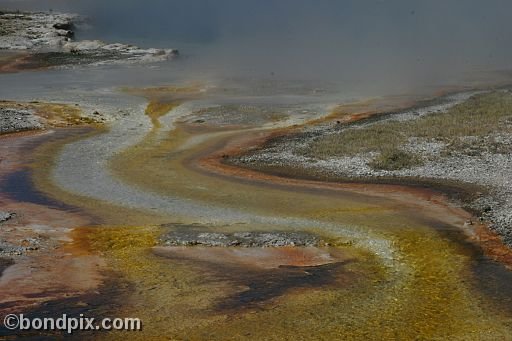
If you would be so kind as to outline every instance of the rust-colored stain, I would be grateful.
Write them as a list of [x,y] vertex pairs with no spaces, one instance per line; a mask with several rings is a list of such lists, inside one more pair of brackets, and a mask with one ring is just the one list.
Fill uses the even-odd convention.
[[299,247],[277,247],[255,248],[246,248],[232,247],[228,248],[216,247],[155,247],[154,252],[158,255],[172,257],[178,259],[184,259],[219,264],[231,264],[246,267],[266,269],[275,268],[282,266],[317,266],[347,260],[350,256],[335,248]]
[[[36,248],[25,251],[22,256],[13,256],[13,264],[5,270],[0,278],[0,309],[4,312],[19,312],[45,302],[81,294],[94,289],[104,280],[101,273],[104,263],[102,259],[76,244],[72,244],[74,227],[89,224],[89,218],[82,213],[66,211],[32,203],[15,201],[7,193],[0,193],[0,207],[4,210],[17,213],[13,219],[2,224],[0,231],[0,239],[16,246],[31,247],[31,240],[39,240]],[[0,152],[2,156],[0,163],[0,180],[4,182],[8,175],[26,168],[31,155],[32,146],[48,135],[43,132],[25,132],[0,136]]]
[[[363,231],[371,243],[375,236],[383,237],[400,256],[392,259],[392,265],[385,265],[378,256],[340,237],[340,243],[318,248],[173,248],[156,246],[163,229],[151,217],[143,224],[92,226],[88,216],[33,204],[23,205],[8,198],[0,198],[0,203],[28,214],[13,223],[13,240],[32,230],[19,228],[33,224],[53,227],[47,234],[57,248],[45,253],[36,253],[8,268],[0,279],[0,291],[6,298],[4,310],[61,299],[63,295],[79,295],[96,290],[113,271],[128,285],[120,289],[126,299],[121,307],[111,308],[106,294],[103,308],[115,314],[142,317],[145,327],[143,332],[132,336],[137,339],[161,339],[163,334],[171,339],[239,339],[246,336],[256,339],[285,339],[292,332],[309,339],[367,339],[369,335],[382,339],[445,338],[449,336],[464,339],[498,338],[510,331],[506,312],[497,312],[493,303],[483,304],[481,293],[465,282],[471,262],[478,261],[464,245],[437,233],[435,226],[461,227],[472,218],[471,214],[451,204],[447,196],[433,189],[396,185],[327,182],[289,178],[237,167],[223,162],[226,156],[238,155],[277,136],[285,135],[295,128],[276,131],[226,132],[181,153],[172,154],[189,136],[178,127],[171,137],[160,142],[153,135],[134,148],[145,146],[141,153],[149,154],[142,165],[126,156],[123,164],[127,183],[139,180],[129,169],[144,166],[145,177],[151,178],[161,166],[164,172],[176,171],[178,184],[157,178],[156,184],[183,198],[200,199],[213,204],[233,203],[214,196],[202,196],[197,187],[183,189],[179,187],[183,179],[210,190],[225,186],[221,192],[232,194],[238,204],[245,200],[255,206],[261,201],[283,200],[282,211],[250,206],[244,208],[264,215],[316,218],[317,213],[334,222],[343,221],[343,213],[352,210],[353,216],[363,216],[360,221],[371,226]],[[483,224],[465,227],[470,232],[476,229],[475,240],[491,258],[510,263],[509,251]],[[177,91],[156,87],[153,96],[154,103],[148,110],[155,120],[174,105]],[[24,166],[22,158],[28,156],[16,144],[32,134],[10,136],[5,175]],[[356,195],[377,198],[374,205],[358,203],[348,205]],[[59,199],[71,197],[49,187],[41,187]],[[47,171],[36,173],[40,181],[51,182]],[[107,202],[93,212],[106,215],[109,207]],[[370,112],[354,112],[350,119],[360,120]],[[80,203],[89,208],[87,199],[73,199],[72,204]],[[124,335],[114,332],[104,338],[119,339]],[[255,226],[241,224],[235,228],[250,230]],[[51,165],[51,157],[46,154],[45,165]],[[54,155],[58,149],[49,148],[46,153]],[[140,190],[152,190],[149,183]],[[373,232],[381,226],[389,230]],[[338,193],[344,200],[333,200]],[[335,233],[319,229],[318,233]],[[422,215],[417,219],[408,219],[415,215]],[[480,279],[470,279],[472,285]],[[380,216],[377,209],[386,212]],[[280,188],[272,192],[269,187]]]
[[[23,52],[18,52],[16,53],[10,53],[5,55],[0,58],[0,73],[14,73],[31,69],[31,68],[27,66],[26,62],[30,55],[29,53]],[[32,69],[33,70],[40,70],[45,68]]]
[[508,246],[504,245],[500,237],[495,232],[491,230],[487,224],[483,223],[476,223],[474,229],[475,234],[473,238],[483,249],[486,255],[492,259],[496,261],[500,262],[504,264],[512,271],[512,251]]
[[[280,131],[245,133],[234,136],[187,161],[188,167],[197,167],[222,176],[243,179],[253,181],[329,190],[339,190],[392,199],[398,205],[421,211],[435,218],[462,227],[466,221],[478,221],[476,217],[463,209],[452,204],[447,196],[440,192],[423,187],[416,187],[401,185],[376,184],[341,182],[331,182],[297,179],[274,175],[251,169],[234,166],[223,162],[226,155],[233,156],[241,155],[251,148],[257,148],[278,135],[281,136],[287,133],[285,129]],[[500,238],[485,224],[479,224],[476,232],[479,237],[474,239],[482,248],[486,255],[503,263],[512,268],[512,250],[503,244]]]

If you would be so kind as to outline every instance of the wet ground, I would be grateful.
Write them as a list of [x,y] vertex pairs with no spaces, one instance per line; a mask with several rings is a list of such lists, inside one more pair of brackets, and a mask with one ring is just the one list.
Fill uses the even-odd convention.
[[[17,240],[39,234],[47,236],[40,250],[0,263],[2,293],[0,303],[1,312],[14,311],[55,316],[85,312],[91,316],[126,316],[142,318],[144,329],[141,333],[102,333],[94,336],[115,339],[119,337],[189,339],[440,339],[508,339],[512,334],[510,271],[503,264],[491,260],[474,239],[476,231],[463,225],[472,215],[451,204],[443,194],[426,189],[387,185],[341,184],[282,178],[223,165],[222,156],[269,137],[276,129],[284,129],[329,115],[330,101],[317,95],[272,96],[224,95],[199,87],[188,87],[189,95],[161,89],[158,98],[147,95],[148,107],[131,106],[121,120],[114,121],[108,129],[59,129],[41,134],[1,137],[0,187],[2,210],[17,213],[17,219],[0,225],[0,236]],[[197,242],[193,230],[215,234],[216,238],[277,233],[279,237],[300,236],[292,243],[268,247],[228,246],[165,246],[165,240],[188,227]],[[121,100],[109,91],[100,95]],[[315,240],[301,246],[299,240]],[[115,101],[103,98],[102,104]]]

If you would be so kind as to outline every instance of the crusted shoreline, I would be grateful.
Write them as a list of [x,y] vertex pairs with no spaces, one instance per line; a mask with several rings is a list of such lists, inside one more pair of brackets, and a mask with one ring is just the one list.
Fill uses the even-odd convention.
[[312,234],[298,231],[294,232],[280,232],[276,231],[260,232],[243,232],[225,233],[213,232],[206,230],[197,230],[181,229],[183,230],[172,231],[167,233],[160,237],[160,242],[166,246],[195,246],[218,247],[243,247],[247,248],[264,247],[316,247],[325,244],[316,236]]
[[108,43],[97,40],[75,40],[75,31],[86,20],[77,14],[45,12],[6,12],[0,11],[0,51],[14,51],[27,54],[15,61],[15,69],[33,69],[55,67],[72,67],[78,65],[129,64],[138,63],[152,63],[166,61],[178,56],[179,52],[175,49],[159,49],[153,48],[143,49],[132,45],[116,43]]
[[[390,122],[413,122],[432,115],[451,115],[452,111],[472,100],[478,100],[484,96],[501,96],[508,100],[512,95],[509,90],[500,90],[489,95],[485,92],[466,92],[445,96],[428,103],[405,110],[378,115],[359,121],[343,124],[336,122],[324,123],[313,126],[305,126],[301,131],[271,139],[258,149],[248,150],[241,155],[228,157],[222,161],[229,164],[285,176],[332,181],[348,181],[415,185],[432,187],[445,192],[460,205],[473,212],[488,223],[492,229],[500,236],[506,245],[512,247],[512,140],[509,134],[497,131],[478,136],[463,136],[453,138],[457,143],[455,148],[444,140],[421,137],[409,137],[407,141],[399,146],[398,151],[418,158],[419,162],[406,162],[398,167],[388,167],[390,162],[384,168],[375,162],[381,157],[382,152],[367,150],[349,155],[336,155],[336,148],[328,149],[323,156],[314,155],[315,145],[327,138],[360,131],[370,128],[374,129]],[[510,119],[506,115],[501,128],[510,129]],[[357,141],[364,146],[365,142]],[[392,154],[391,161],[395,161]]]

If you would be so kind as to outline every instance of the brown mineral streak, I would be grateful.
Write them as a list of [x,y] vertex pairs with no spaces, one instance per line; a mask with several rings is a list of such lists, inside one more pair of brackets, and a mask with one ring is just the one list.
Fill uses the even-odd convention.
[[[187,160],[187,167],[219,175],[227,179],[232,178],[254,182],[263,182],[281,185],[318,189],[326,191],[345,191],[392,200],[396,205],[423,212],[435,219],[462,227],[465,226],[465,231],[472,240],[480,245],[487,256],[497,261],[504,263],[507,267],[512,268],[512,251],[502,243],[499,237],[484,223],[478,223],[474,225],[464,226],[466,221],[479,221],[472,214],[450,202],[449,198],[444,194],[432,189],[400,185],[375,184],[346,182],[326,182],[298,179],[274,175],[227,164],[222,161],[226,155],[232,156],[241,155],[249,148],[261,146],[277,136],[286,135],[290,131],[282,130],[280,131],[269,131],[250,133],[245,133],[233,136],[203,152]],[[359,114],[350,118],[357,120],[368,117],[366,114]]]
[[27,65],[27,61],[31,56],[31,54],[18,52],[18,53],[14,54],[16,55],[4,57],[2,61],[0,58],[0,73],[15,73],[23,71],[35,71],[44,70],[48,68],[40,66],[38,67],[34,67]]
[[[78,244],[71,243],[73,236],[72,229],[89,223],[89,219],[81,214],[54,209],[40,205],[14,201],[4,194],[0,194],[0,204],[3,210],[23,213],[16,216],[16,222],[11,222],[2,228],[9,227],[9,234],[4,237],[17,241],[33,237],[35,232],[29,227],[37,226],[37,233],[48,238],[48,248],[27,252],[24,256],[17,258],[15,264],[6,269],[0,278],[0,305],[18,312],[24,308],[32,307],[36,304],[47,301],[80,294],[98,287],[103,280],[100,270],[104,264],[103,260],[98,256],[89,252]],[[51,132],[23,132],[0,136],[0,142],[7,148],[2,148],[2,159],[0,165],[0,178],[27,166],[26,160],[27,156],[23,150],[25,141],[45,135],[51,135]]]

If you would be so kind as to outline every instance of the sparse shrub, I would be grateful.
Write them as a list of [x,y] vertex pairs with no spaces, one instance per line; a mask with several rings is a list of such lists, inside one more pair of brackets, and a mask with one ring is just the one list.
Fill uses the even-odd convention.
[[[399,164],[399,160],[407,160],[404,156],[396,152],[413,137],[442,142],[447,146],[442,155],[449,155],[453,153],[467,153],[473,156],[488,150],[508,153],[510,148],[502,145],[490,146],[492,140],[485,140],[481,138],[496,133],[512,134],[512,126],[507,122],[512,122],[512,93],[497,91],[497,92],[482,94],[474,96],[462,103],[457,105],[445,112],[433,114],[409,121],[386,121],[374,124],[358,129],[348,129],[320,137],[310,143],[305,148],[299,149],[298,153],[310,157],[325,159],[338,156],[353,156],[361,153],[380,152],[383,158],[390,157],[397,158],[396,162],[391,160],[391,164]],[[462,146],[460,141],[469,136],[475,137],[481,145],[473,144],[470,149],[467,143]]]
[[376,170],[387,170],[391,171],[405,169],[420,165],[421,165],[422,161],[417,155],[400,150],[388,150],[383,152],[376,158],[370,162],[369,166]]

